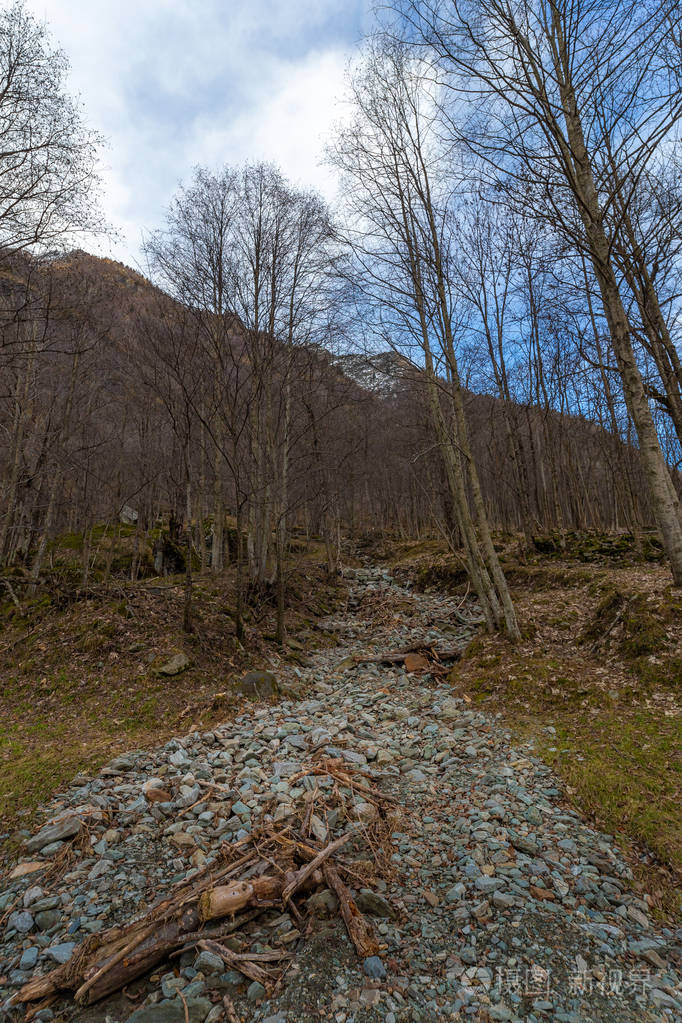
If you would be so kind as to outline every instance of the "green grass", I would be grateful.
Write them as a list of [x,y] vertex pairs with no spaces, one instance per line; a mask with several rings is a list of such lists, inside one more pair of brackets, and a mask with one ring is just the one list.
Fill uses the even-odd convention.
[[[491,651],[485,637],[480,637],[451,675],[452,682],[462,686],[476,704],[503,710],[507,725],[522,738],[533,738],[539,753],[564,780],[571,800],[593,819],[600,829],[617,836],[620,844],[644,846],[679,879],[682,869],[682,755],[682,717],[673,711],[667,714],[666,690],[675,676],[679,688],[680,657],[663,658],[656,665],[644,657],[625,665],[621,678],[608,677],[608,683],[599,682],[599,670],[583,660],[515,649],[501,644]],[[673,881],[662,884],[659,905],[662,913],[676,913],[680,903],[680,890]],[[547,725],[555,727],[556,735],[547,734]]]
[[659,860],[682,870],[682,818],[680,814],[680,797],[682,790],[682,721],[678,718],[665,718],[659,713],[636,708],[631,714],[608,706],[590,715],[588,721],[581,717],[565,720],[555,719],[556,736],[550,743],[542,739],[542,753],[575,792],[575,797],[608,832],[623,832],[649,847]]

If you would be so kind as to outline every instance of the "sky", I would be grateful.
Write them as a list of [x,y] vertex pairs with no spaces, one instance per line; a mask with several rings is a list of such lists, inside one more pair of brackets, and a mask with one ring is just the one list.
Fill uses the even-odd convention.
[[26,0],[30,10],[49,27],[53,42],[61,47],[71,63],[69,89],[80,97],[86,123],[105,137],[107,144],[102,156],[103,209],[117,236],[112,240],[86,242],[84,247],[143,269],[142,237],[163,223],[164,212],[180,180],[188,181],[195,165],[217,166],[263,159],[275,161],[293,183],[315,188],[332,201],[336,192],[333,172],[322,164],[324,143],[342,112],[344,73],[349,58],[369,26],[369,0]]

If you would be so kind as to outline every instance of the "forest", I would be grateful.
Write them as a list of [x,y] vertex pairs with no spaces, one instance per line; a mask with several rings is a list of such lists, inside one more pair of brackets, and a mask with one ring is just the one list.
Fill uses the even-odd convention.
[[[45,798],[77,771],[96,768],[131,745],[225,719],[235,670],[306,663],[300,650],[323,640],[324,616],[347,604],[355,575],[388,564],[399,587],[442,595],[424,611],[427,626],[449,614],[466,646],[453,692],[507,715],[512,727],[527,729],[533,704],[546,759],[568,779],[580,807],[603,827],[627,832],[662,915],[679,895],[679,685],[682,680],[682,260],[682,10],[671,0],[391,0],[349,63],[342,111],[323,158],[339,183],[335,203],[287,177],[274,162],[199,165],[167,200],[164,223],[148,228],[137,268],[89,252],[110,231],[100,203],[100,139],[68,88],[68,59],[22,0],[0,10],[0,669],[4,694],[0,758],[19,767],[6,781],[0,823]],[[370,662],[408,664],[441,680],[452,644],[387,633],[394,596],[375,606],[369,579]],[[43,728],[33,714],[55,715],[65,745],[40,762]],[[93,709],[79,750],[65,696]],[[667,979],[654,1018],[670,1021],[681,1004]],[[183,688],[174,691],[162,661],[178,655]],[[578,755],[565,770],[547,728]],[[324,881],[345,908],[343,887],[327,867]],[[271,983],[252,967],[247,977],[270,993]],[[440,1019],[434,1003],[427,1013],[395,1019]],[[377,950],[348,932],[358,952]]]
[[[679,113],[679,66],[667,24],[675,9],[657,8],[658,36],[646,9],[621,5],[606,28],[599,5],[565,26],[544,23],[531,7],[525,14],[538,54],[519,50],[504,4],[456,55],[449,25],[436,8],[402,12],[418,36],[409,45],[386,32],[369,41],[349,76],[350,113],[328,155],[343,180],[343,204],[334,215],[321,198],[291,186],[273,165],[202,169],[171,199],[165,223],[146,242],[149,278],[76,250],[54,251],[78,230],[97,226],[92,199],[96,142],[63,94],[64,61],[20,6],[5,14],[4,90],[2,407],[4,445],[0,553],[5,568],[21,565],[34,586],[45,571],[48,545],[61,531],[84,534],[82,581],[89,579],[89,534],[97,522],[116,523],[129,507],[147,551],[149,533],[165,515],[203,570],[221,571],[226,553],[226,515],[233,520],[250,583],[285,586],[287,543],[294,524],[324,536],[333,572],[342,530],[393,529],[412,537],[437,528],[464,557],[490,626],[517,629],[490,537],[492,529],[521,533],[527,546],[536,534],[588,529],[640,531],[658,527],[675,582],[682,582],[682,539],[679,502],[682,426],[678,244],[682,195],[673,142]],[[493,60],[488,37],[518,62],[513,75]],[[362,367],[386,366],[385,386],[363,386]],[[618,70],[597,60],[603,50],[621,53]],[[657,41],[642,63],[642,36]],[[560,117],[569,102],[576,121]],[[138,555],[130,578],[145,567]]]

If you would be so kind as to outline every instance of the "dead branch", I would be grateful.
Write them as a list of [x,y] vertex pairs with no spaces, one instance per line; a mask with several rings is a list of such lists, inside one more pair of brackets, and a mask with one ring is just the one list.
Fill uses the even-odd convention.
[[282,900],[285,904],[307,879],[321,865],[336,851],[353,837],[352,832],[348,832],[329,844],[326,848],[319,852],[315,856],[308,864],[299,870],[294,878],[282,891]]
[[379,948],[372,926],[359,911],[348,888],[341,880],[334,866],[326,861],[322,868],[327,885],[333,889],[338,898],[341,912],[348,934],[358,953],[363,959],[378,954]]

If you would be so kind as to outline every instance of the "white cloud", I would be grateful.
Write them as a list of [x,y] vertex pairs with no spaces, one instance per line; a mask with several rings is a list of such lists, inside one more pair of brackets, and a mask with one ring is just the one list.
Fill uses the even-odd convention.
[[124,238],[113,245],[113,255],[132,263],[138,259],[141,233],[158,225],[179,179],[187,180],[195,164],[237,163],[246,160],[270,159],[279,164],[290,179],[333,196],[336,190],[331,172],[321,164],[324,141],[338,115],[336,100],[342,93],[345,62],[361,31],[367,0],[352,0],[343,6],[336,0],[253,0],[247,4],[230,0],[26,0],[36,15],[46,20],[55,40],[65,51],[71,62],[71,88],[81,96],[88,122],[108,138],[109,147],[103,155],[105,213]]
[[342,51],[327,51],[310,54],[305,60],[292,64],[281,64],[271,67],[269,76],[251,106],[241,111],[225,125],[211,115],[197,119],[194,126],[193,144],[207,163],[236,162],[246,158],[254,160],[270,160],[279,164],[289,177],[301,184],[313,186],[329,196],[335,192],[335,184],[329,169],[321,164],[323,149],[333,123],[338,117],[337,101],[342,92],[346,57]]

